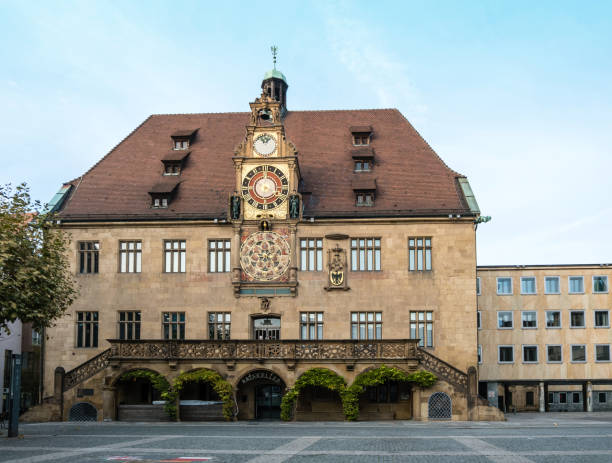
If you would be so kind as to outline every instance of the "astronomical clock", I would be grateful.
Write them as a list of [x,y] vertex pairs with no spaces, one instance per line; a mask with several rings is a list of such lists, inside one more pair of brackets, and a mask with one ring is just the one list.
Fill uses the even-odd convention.
[[300,175],[296,148],[286,139],[282,117],[285,113],[283,100],[267,94],[264,87],[264,93],[251,104],[251,116],[244,141],[237,147],[233,158],[236,175],[236,188],[230,199],[230,216],[237,239],[234,248],[241,250],[233,264],[232,282],[236,296],[295,295],[297,286],[296,239],[296,226],[301,217],[301,196],[298,189]]

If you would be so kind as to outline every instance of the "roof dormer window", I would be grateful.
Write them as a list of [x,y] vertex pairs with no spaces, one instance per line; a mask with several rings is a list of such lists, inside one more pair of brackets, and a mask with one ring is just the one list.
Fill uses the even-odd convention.
[[152,207],[155,208],[166,208],[168,207],[169,199],[170,198],[162,196],[160,197],[154,197]]
[[367,159],[362,159],[360,160],[355,160],[355,166],[354,171],[357,172],[370,172],[372,167],[372,161]]
[[174,142],[174,149],[177,150],[185,150],[189,148],[189,140],[187,139],[175,139]]
[[180,183],[179,179],[166,179],[163,181],[156,184],[150,189],[149,194],[151,198],[151,207],[160,209],[168,207],[176,195],[177,190]]
[[165,162],[164,169],[164,175],[180,175],[181,167],[181,162],[179,161],[174,161],[170,162]]
[[190,129],[188,130],[181,130],[174,132],[171,136],[173,143],[173,150],[188,150],[198,129]]
[[373,206],[374,204],[374,193],[372,192],[357,192],[356,195],[356,206]]
[[353,126],[349,128],[352,135],[353,145],[356,146],[366,146],[370,145],[371,137],[373,131],[371,126]]
[[191,151],[186,151],[182,149],[179,151],[173,150],[166,154],[161,160],[164,166],[163,175],[166,176],[176,176],[180,175],[184,167],[186,161]]

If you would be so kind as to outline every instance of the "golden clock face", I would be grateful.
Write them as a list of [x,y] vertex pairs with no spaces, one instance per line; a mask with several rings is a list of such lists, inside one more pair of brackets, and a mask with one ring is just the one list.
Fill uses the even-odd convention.
[[260,155],[264,157],[270,156],[276,149],[276,140],[272,135],[264,133],[256,137],[253,144],[255,151]]
[[270,165],[260,165],[248,172],[244,177],[242,183],[242,195],[245,201],[253,207],[260,210],[268,210],[279,206],[286,200],[288,192],[288,181],[284,173],[279,169]]

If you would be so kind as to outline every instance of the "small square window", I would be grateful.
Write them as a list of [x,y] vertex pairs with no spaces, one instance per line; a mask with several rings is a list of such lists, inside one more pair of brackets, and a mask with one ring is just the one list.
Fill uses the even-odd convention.
[[546,311],[546,328],[561,328],[561,312],[559,311]]
[[608,344],[596,344],[595,347],[595,353],[596,359],[595,357],[596,362],[609,362],[611,361],[610,350],[610,345]]
[[580,403],[581,401],[581,394],[578,392],[573,392],[572,395],[572,402],[575,403]]
[[357,172],[370,172],[372,167],[372,162],[369,160],[356,160],[355,162],[355,166],[354,171]]
[[606,276],[593,276],[593,293],[608,293],[608,277]]
[[573,328],[584,328],[585,326],[585,315],[583,310],[574,310],[570,311],[570,327]]
[[511,311],[499,311],[497,312],[498,318],[498,328],[501,329],[512,329],[513,327],[513,312]]
[[187,139],[183,139],[175,138],[174,141],[174,149],[177,150],[181,150],[188,149],[189,147],[189,140]]
[[536,294],[536,281],[535,277],[521,277],[521,294],[527,295],[532,294]]
[[506,277],[498,277],[497,280],[497,294],[500,295],[511,295],[512,293],[512,278]]
[[357,133],[353,133],[353,144],[356,146],[366,146],[370,144],[370,133],[361,133],[355,132]]
[[586,362],[586,345],[571,345],[571,361],[577,363],[582,363]]
[[545,293],[548,294],[560,294],[560,277],[556,276],[548,276],[546,277],[545,278]]
[[567,393],[563,392],[559,393],[559,403],[567,403]]
[[524,345],[523,348],[523,363],[537,363],[538,361],[538,346],[536,345]]
[[522,312],[522,328],[525,329],[536,329],[537,327],[537,312],[535,311],[526,311]]
[[569,293],[572,294],[580,294],[584,293],[584,280],[583,276],[570,276],[569,278],[568,276],[569,288]]
[[598,397],[599,404],[600,403],[606,403],[607,401],[607,393],[605,392],[599,392]]
[[595,310],[594,313],[594,324],[595,328],[608,328],[610,327],[609,320],[609,311],[607,310]]
[[553,404],[554,402],[554,394],[553,392],[549,392],[548,395],[548,402],[549,404]]
[[476,279],[476,289],[477,295],[481,295],[481,279],[482,278],[478,277]]
[[562,346],[560,345],[547,345],[547,362],[550,363],[562,363]]
[[498,347],[498,362],[501,363],[512,363],[514,362],[513,353],[513,346],[505,346],[501,345],[499,346]]
[[357,193],[356,198],[356,206],[373,206],[374,202],[374,194],[372,193]]

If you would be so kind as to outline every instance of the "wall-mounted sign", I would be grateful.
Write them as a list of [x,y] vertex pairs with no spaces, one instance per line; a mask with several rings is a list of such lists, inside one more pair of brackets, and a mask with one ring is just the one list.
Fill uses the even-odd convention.
[[284,384],[281,378],[277,375],[269,371],[259,370],[261,371],[255,371],[248,374],[240,380],[240,384],[244,385],[249,382],[259,380],[265,380],[270,381],[277,384]]

